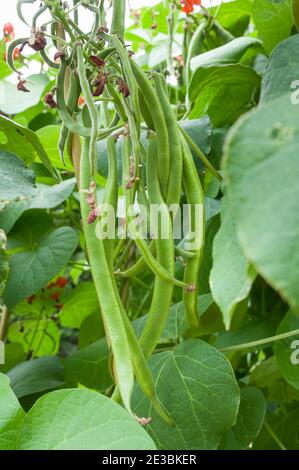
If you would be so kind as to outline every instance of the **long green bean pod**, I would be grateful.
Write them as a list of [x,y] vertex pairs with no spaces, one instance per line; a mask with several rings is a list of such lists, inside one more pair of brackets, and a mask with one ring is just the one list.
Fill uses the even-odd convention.
[[97,238],[94,225],[88,223],[88,219],[90,208],[87,201],[86,192],[89,190],[91,178],[89,163],[89,154],[90,144],[89,139],[84,139],[83,147],[80,166],[80,198],[83,227],[91,270],[96,289],[107,334],[110,342],[115,364],[115,373],[121,396],[124,405],[128,412],[133,415],[131,407],[131,398],[134,382],[134,374],[130,348],[125,328],[123,324],[122,314],[119,304],[119,300],[116,295],[115,288],[115,282],[111,272],[105,249],[104,240]]
[[132,69],[140,89],[143,94],[149,110],[151,111],[151,114],[154,125],[157,138],[158,166],[158,177],[161,187],[163,196],[166,197],[168,182],[170,165],[169,148],[169,142],[167,126],[165,120],[165,118],[161,104],[156,92],[152,84],[134,60],[131,59],[131,63]]
[[124,20],[126,13],[126,0],[112,0],[112,7],[113,9],[112,14],[111,29],[111,33],[119,35],[122,40],[124,39],[125,25]]
[[169,205],[174,204],[179,204],[181,196],[182,165],[183,160],[182,157],[182,151],[179,131],[175,114],[167,97],[165,91],[165,87],[166,85],[165,80],[162,74],[155,73],[153,76],[157,94],[163,110],[169,137],[169,160],[170,168],[168,186],[166,201]]
[[[183,153],[183,183],[189,211],[190,219],[189,224],[191,231],[195,236],[189,242],[196,245],[192,251],[194,253],[194,257],[186,260],[186,264],[184,274],[184,281],[191,287],[184,290],[183,296],[183,300],[186,318],[190,328],[195,328],[198,326],[199,318],[197,310],[198,290],[198,276],[204,248],[205,226],[204,201],[204,195],[191,152],[185,140],[181,137]],[[196,210],[200,210],[200,227],[197,226]],[[198,229],[200,233],[198,238]]]
[[[157,152],[158,140],[154,135],[150,135],[147,150],[147,184],[150,204],[158,205],[162,209],[163,213],[162,220],[167,223],[168,237],[166,238],[161,237],[161,228],[159,220],[156,229],[156,238],[155,242],[157,255],[157,260],[172,277],[174,276],[174,247],[171,220],[167,205],[162,196],[158,179],[158,173],[157,169],[159,164]],[[172,298],[173,288],[173,284],[167,282],[159,277],[156,277],[151,305],[148,314],[146,323],[140,339],[140,343],[146,356],[150,356],[159,342],[168,314]]]

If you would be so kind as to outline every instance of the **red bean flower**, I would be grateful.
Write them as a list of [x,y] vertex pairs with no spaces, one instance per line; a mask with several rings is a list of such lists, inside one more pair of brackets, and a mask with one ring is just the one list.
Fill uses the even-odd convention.
[[15,36],[14,27],[11,23],[5,23],[3,27],[3,30],[4,42],[9,42],[13,40]]
[[182,11],[188,14],[192,12],[194,9],[194,5],[201,5],[201,0],[180,0],[180,1],[182,5]]

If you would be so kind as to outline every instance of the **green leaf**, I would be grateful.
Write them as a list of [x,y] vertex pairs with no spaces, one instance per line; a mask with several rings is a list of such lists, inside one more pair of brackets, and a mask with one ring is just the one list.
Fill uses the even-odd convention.
[[[11,257],[10,266],[10,271],[6,288],[3,295],[5,304],[11,308],[21,300],[35,293],[47,284],[64,266],[68,261],[77,247],[78,239],[76,232],[71,227],[60,227],[49,234],[45,233],[38,233],[33,234],[33,241],[37,236],[38,240],[35,244],[26,240],[22,243],[24,251],[16,253]],[[40,226],[39,232],[45,227]]]
[[221,24],[225,28],[231,32],[235,36],[240,36],[244,34],[248,26],[250,19],[252,11],[252,0],[234,0],[236,1],[225,2],[221,3],[219,10],[217,13],[217,19]]
[[83,320],[90,314],[97,311],[100,316],[100,309],[97,294],[93,283],[89,282],[83,282],[74,289],[66,296],[62,300],[64,305],[60,313],[60,319],[62,326],[73,328],[79,328]]
[[[189,91],[190,100],[193,104],[189,117],[192,119],[200,117],[207,114],[210,118],[214,127],[223,127],[231,124],[243,113],[252,107],[259,92],[260,82],[260,77],[252,68],[238,64],[214,66],[199,68],[192,78]],[[221,101],[221,106],[218,105]]]
[[299,441],[298,430],[299,412],[298,403],[293,406],[289,407],[284,406],[268,413],[266,417],[267,425],[263,426],[262,430],[254,443],[254,450],[299,450]]
[[48,155],[52,165],[57,168],[74,172],[74,168],[67,158],[64,165],[58,151],[58,142],[60,134],[61,127],[56,125],[49,125],[36,130],[36,136],[37,136]]
[[191,63],[191,69],[194,74],[194,78],[196,81],[196,71],[201,67],[213,66],[220,65],[236,63],[240,61],[242,57],[249,49],[253,49],[257,53],[263,51],[262,44],[260,40],[253,37],[241,37],[235,39],[224,45],[201,54],[197,56],[192,58]]
[[21,343],[26,354],[31,354],[35,357],[39,357],[47,355],[54,355],[58,353],[60,344],[60,330],[54,320],[47,318],[40,318],[41,314],[40,312],[40,316],[35,319],[24,319],[21,323],[21,328],[19,322],[15,322],[10,325],[8,337],[11,342]]
[[239,450],[248,449],[250,445],[260,432],[265,417],[266,409],[266,402],[263,393],[258,389],[254,387],[247,387],[241,390],[241,399],[236,424],[228,431],[223,436],[219,448],[222,450]]
[[5,373],[14,367],[19,363],[25,360],[24,350],[21,344],[19,343],[6,343],[5,346],[5,364],[1,365],[0,363],[0,371],[1,373]]
[[176,449],[187,450],[216,449],[220,442],[222,434],[234,425],[239,407],[239,390],[230,364],[223,355],[206,343],[200,340],[188,340],[176,347],[171,351],[154,355],[148,362],[155,378],[157,395],[174,421],[175,426],[170,427],[160,419],[138,387],[134,392],[133,397],[134,410],[140,415],[154,417],[147,429],[160,449]]
[[48,156],[35,133],[29,129],[18,124],[12,120],[0,115],[0,131],[5,135],[6,141],[1,143],[0,144],[0,149],[4,149],[14,153],[27,164],[32,163],[38,156],[50,173],[53,173],[52,166]]
[[96,392],[78,389],[56,391],[45,395],[38,400],[27,414],[19,431],[19,450],[26,450],[127,450],[151,450],[155,449],[154,443],[143,428],[120,406],[108,398]]
[[110,353],[107,344],[106,339],[103,338],[77,351],[69,356],[68,357],[65,362],[66,378],[67,381],[75,385],[80,384],[84,386],[104,393],[113,383],[109,369],[109,361]]
[[[277,363],[278,370],[288,383],[298,390],[299,390],[299,346],[298,335],[274,342],[274,351]],[[280,324],[276,333],[277,335],[295,330],[299,330],[299,316],[290,310]]]
[[292,0],[254,0],[253,5],[253,20],[258,31],[259,37],[263,40],[266,51],[270,53],[275,46],[281,41],[290,35],[293,24],[291,5]]
[[102,318],[98,311],[92,313],[85,317],[80,326],[79,337],[79,347],[82,348],[104,337],[105,336],[105,332],[103,323]]
[[[299,294],[298,285],[299,263],[298,259],[299,247],[299,237],[298,233],[299,221],[298,201],[299,197],[299,163],[298,156],[299,112],[298,107],[291,104],[289,96],[285,96],[280,99],[260,107],[255,111],[243,117],[231,131],[227,140],[224,168],[229,208],[236,225],[237,237],[246,257],[256,270],[292,306],[299,307]],[[254,152],[252,147],[254,141]]]
[[24,362],[19,364],[8,372],[8,375],[11,381],[11,386],[15,394],[19,398],[39,392],[47,391],[55,388],[60,387],[64,384],[64,369],[58,357],[49,357],[45,356],[40,358]]
[[7,64],[5,59],[6,53],[6,44],[3,39],[0,42],[0,79],[2,79],[10,75],[11,75],[12,72],[10,68]]
[[55,185],[50,186],[45,184],[36,183],[36,195],[33,196],[26,200],[12,202],[6,206],[0,213],[0,227],[7,233],[8,233],[25,210],[32,209],[50,209],[59,205],[67,199],[73,191],[75,184],[75,179],[72,178]]
[[26,168],[22,160],[12,153],[0,150],[0,175],[1,179],[0,198],[1,201],[13,201],[19,198],[28,198],[37,194],[37,191],[35,183],[35,175],[30,169]]
[[273,51],[269,59],[263,75],[261,91],[261,103],[267,102],[279,97],[286,93],[290,93],[292,88],[292,83],[298,80],[298,75],[299,61],[297,57],[297,53],[299,45],[299,34],[296,34],[280,43]]
[[223,200],[222,213],[222,224],[217,234],[214,239],[213,248],[213,266],[210,275],[210,284],[212,295],[223,314],[224,325],[229,329],[233,315],[238,304],[248,296],[253,282],[256,276],[255,272],[246,259],[238,242],[233,221],[226,204]]
[[26,77],[27,82],[26,86],[30,91],[30,93],[24,93],[17,90],[16,85],[8,81],[2,80],[0,83],[0,87],[2,92],[1,96],[4,99],[1,99],[0,108],[1,112],[7,115],[14,115],[22,112],[33,106],[37,105],[40,101],[42,94],[46,87],[49,82],[49,77],[45,74],[37,74]]
[[16,449],[16,441],[19,428],[24,418],[25,414],[18,401],[11,389],[9,384],[10,382],[9,378],[5,375],[0,373],[0,450],[12,450]]

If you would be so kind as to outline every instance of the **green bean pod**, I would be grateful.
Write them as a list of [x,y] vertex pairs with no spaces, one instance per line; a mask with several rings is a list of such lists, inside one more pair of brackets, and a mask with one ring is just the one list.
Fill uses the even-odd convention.
[[105,249],[104,240],[97,238],[94,225],[88,223],[88,219],[90,208],[87,201],[86,194],[90,186],[91,176],[89,164],[89,156],[90,144],[89,139],[84,139],[83,147],[80,166],[80,198],[83,227],[88,253],[91,270],[97,293],[108,338],[110,342],[115,364],[115,370],[117,383],[119,387],[122,400],[125,407],[132,416],[133,414],[131,407],[131,398],[134,382],[134,374],[130,347],[127,336],[126,330],[123,324],[122,313],[119,304],[119,300],[115,290],[115,281],[111,272]]
[[197,310],[198,294],[198,276],[204,248],[205,225],[204,202],[204,195],[191,152],[185,140],[181,137],[183,153],[183,182],[187,203],[191,211],[190,218],[191,229],[193,233],[199,228],[196,225],[196,216],[195,211],[201,206],[201,214],[200,240],[196,242],[196,247],[192,251],[194,257],[186,260],[184,275],[184,282],[190,286],[190,287],[184,290],[183,299],[186,319],[190,328],[195,328],[198,326],[199,318]]
[[[157,261],[169,274],[172,278],[174,275],[174,247],[171,220],[167,205],[162,196],[158,179],[158,167],[159,163],[157,146],[159,145],[158,140],[155,135],[150,135],[147,150],[147,185],[150,204],[156,204],[163,209],[163,214],[162,221],[167,223],[168,233],[168,238],[162,238],[160,231],[160,224],[156,227],[156,231],[155,235],[157,239],[155,241],[157,257]],[[160,277],[156,276],[152,300],[143,332],[140,339],[141,346],[146,356],[150,356],[159,342],[168,314],[172,298],[173,290],[173,285]]]
[[153,76],[157,94],[163,110],[169,138],[169,149],[170,169],[167,194],[166,200],[168,205],[180,203],[181,193],[182,167],[183,164],[182,151],[180,139],[180,135],[174,111],[165,92],[166,86],[165,80],[162,74],[155,73]]
[[168,130],[166,125],[165,118],[161,104],[156,92],[150,81],[148,79],[145,74],[136,63],[131,58],[131,66],[139,87],[144,96],[144,98],[150,111],[154,125],[157,140],[158,164],[158,177],[162,191],[163,196],[166,198],[170,166]]

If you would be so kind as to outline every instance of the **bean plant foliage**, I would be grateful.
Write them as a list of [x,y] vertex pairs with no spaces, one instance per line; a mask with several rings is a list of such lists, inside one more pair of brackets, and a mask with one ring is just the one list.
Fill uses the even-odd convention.
[[[0,450],[63,449],[260,450],[299,449],[298,432],[299,400],[299,238],[299,97],[299,0],[234,0],[209,6],[199,0],[167,0],[133,10],[125,0],[100,1],[96,0],[17,0],[16,7],[20,20],[28,26],[27,37],[18,38],[11,22],[4,25],[0,48],[0,381]],[[159,207],[157,219],[152,216],[152,207]]]

